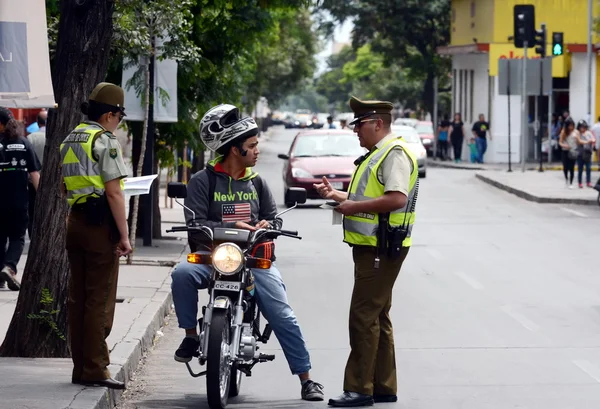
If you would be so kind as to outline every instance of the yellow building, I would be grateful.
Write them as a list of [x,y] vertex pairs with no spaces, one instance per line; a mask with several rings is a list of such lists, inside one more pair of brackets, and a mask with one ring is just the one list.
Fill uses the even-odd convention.
[[[588,0],[451,0],[451,42],[449,46],[439,48],[437,53],[452,56],[453,94],[452,111],[461,113],[470,135],[470,125],[477,120],[477,116],[482,112],[490,121],[493,138],[486,154],[486,162],[508,162],[508,97],[498,93],[498,60],[505,58],[523,58],[524,50],[514,47],[513,41],[508,39],[513,35],[513,7],[518,4],[531,4],[535,6],[535,25],[538,30],[543,22],[547,26],[547,55],[551,56],[552,32],[564,32],[565,55],[553,58],[552,69],[553,75],[552,112],[561,112],[569,110],[573,120],[587,119],[587,84]],[[511,143],[512,160],[518,162],[520,157],[521,111],[521,96],[511,96]],[[592,121],[600,117],[600,95],[596,72],[598,46],[594,46],[592,63]],[[531,124],[528,137],[527,155],[530,160],[536,155],[534,132]],[[530,124],[534,120],[534,97],[528,99],[528,115]],[[547,119],[549,102],[546,96],[539,108]],[[533,47],[528,49],[528,58],[539,58]],[[594,0],[593,16],[598,16],[599,2]],[[600,42],[596,34],[591,41],[595,45]]]

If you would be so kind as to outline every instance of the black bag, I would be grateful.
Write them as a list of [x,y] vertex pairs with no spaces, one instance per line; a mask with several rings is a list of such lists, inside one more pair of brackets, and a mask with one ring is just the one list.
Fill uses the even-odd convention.
[[600,192],[600,178],[599,178],[596,183],[594,187],[593,188],[599,192]]

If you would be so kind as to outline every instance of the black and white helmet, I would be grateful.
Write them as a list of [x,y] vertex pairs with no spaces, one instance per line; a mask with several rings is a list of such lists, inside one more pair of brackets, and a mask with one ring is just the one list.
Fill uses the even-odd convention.
[[258,134],[258,128],[256,123],[252,117],[241,118],[240,113],[238,108],[229,104],[221,104],[210,109],[203,117],[200,124],[200,136],[202,141],[209,150],[216,151],[236,139],[248,136],[253,136]]

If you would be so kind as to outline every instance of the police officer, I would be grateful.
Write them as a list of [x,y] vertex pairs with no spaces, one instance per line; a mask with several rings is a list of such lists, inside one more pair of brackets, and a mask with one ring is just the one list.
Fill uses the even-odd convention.
[[126,255],[132,251],[129,241],[122,180],[127,174],[119,143],[113,133],[124,117],[124,90],[113,84],[102,82],[95,87],[86,103],[82,104],[82,112],[87,115],[88,120],[81,123],[67,136],[60,147],[64,188],[70,208],[68,220],[66,246],[71,269],[69,288],[69,323],[70,341],[73,363],[72,382],[89,386],[103,386],[116,389],[124,389],[124,384],[111,378],[109,370],[109,352],[105,339],[109,336],[112,326],[115,308],[119,262],[119,257]]
[[397,385],[392,323],[389,314],[392,298],[392,288],[410,248],[418,179],[418,169],[416,159],[404,141],[391,133],[392,112],[393,106],[390,102],[374,101],[362,101],[352,96],[349,104],[356,118],[351,122],[362,146],[370,151],[359,159],[347,193],[333,189],[326,177],[315,187],[323,198],[332,199],[340,203],[335,209],[344,215],[344,241],[352,247],[355,283],[351,300],[349,322],[351,352],[345,369],[344,394],[329,400],[329,405],[339,407],[371,406],[375,402],[397,402]]
[[[32,188],[37,189],[39,182],[39,175],[40,165],[32,145],[22,134],[21,128],[8,108],[0,107],[0,189],[1,193],[0,208],[0,288],[4,288],[7,283],[10,290],[17,291],[21,288],[17,276],[17,266],[23,251],[25,240],[25,234],[28,224],[28,175],[31,176]],[[6,249],[7,239],[9,244]]]

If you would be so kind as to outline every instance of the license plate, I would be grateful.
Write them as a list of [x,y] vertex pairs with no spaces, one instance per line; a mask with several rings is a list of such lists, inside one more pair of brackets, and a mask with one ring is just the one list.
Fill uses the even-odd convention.
[[343,182],[330,182],[331,186],[335,189],[343,189]]
[[241,289],[241,283],[237,282],[215,281],[214,289],[217,290],[228,291],[239,292]]

